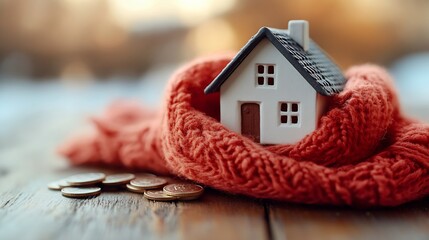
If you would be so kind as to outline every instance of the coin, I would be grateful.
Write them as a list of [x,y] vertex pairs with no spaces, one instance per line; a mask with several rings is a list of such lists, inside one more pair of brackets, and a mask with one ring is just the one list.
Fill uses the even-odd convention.
[[59,180],[58,183],[58,184],[61,188],[70,187],[70,185],[66,179],[61,179],[63,180]]
[[72,187],[66,187],[61,190],[62,195],[66,197],[77,198],[89,197],[98,195],[101,191],[101,188],[97,187],[84,188]]
[[101,173],[86,173],[82,174],[79,174],[71,176],[72,177],[67,178],[67,182],[71,185],[69,186],[86,186],[91,185],[102,182],[105,178],[105,174]]
[[135,173],[136,178],[142,178],[153,177],[157,177],[155,174],[143,172],[144,173]]
[[155,189],[161,187],[166,184],[167,184],[167,181],[165,179],[157,177],[146,177],[144,178],[142,177],[132,180],[130,183],[133,187],[145,189]]
[[126,186],[127,190],[132,192],[139,193],[144,193],[145,191],[145,189],[134,187],[134,186],[130,184],[126,184]]
[[52,190],[61,190],[62,188],[59,183],[60,179],[59,181],[52,182],[51,181],[48,185],[48,188]]
[[60,180],[52,182],[47,185],[50,190],[61,190],[62,188],[70,186],[67,182],[67,181],[63,179],[64,180]]
[[203,193],[204,189],[202,186],[196,184],[188,183],[174,183],[176,184],[171,184],[164,186],[163,191],[168,195],[179,197],[182,197],[186,199],[195,197],[196,198],[200,196]]
[[117,174],[107,175],[105,179],[101,182],[105,185],[113,186],[116,185],[120,185],[128,183],[135,178],[135,175],[130,173],[120,173],[122,174]]
[[178,199],[177,197],[166,195],[163,190],[157,189],[159,190],[146,190],[144,193],[144,197],[150,200],[159,201],[173,201]]

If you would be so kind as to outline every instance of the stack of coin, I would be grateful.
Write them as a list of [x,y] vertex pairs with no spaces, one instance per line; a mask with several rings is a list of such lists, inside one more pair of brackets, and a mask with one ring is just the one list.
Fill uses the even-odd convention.
[[137,174],[125,173],[106,175],[102,173],[86,173],[76,175],[48,184],[48,188],[52,190],[61,190],[63,197],[80,198],[91,197],[99,195],[101,191],[109,189],[114,191],[118,191],[122,188],[126,188],[128,191],[136,193],[144,194],[144,197],[150,200],[158,201],[193,200],[199,198],[202,194],[204,190],[202,186],[195,184],[163,178],[150,173],[141,173]]
[[83,174],[79,174],[71,176],[65,179],[58,182],[58,186],[60,186],[62,195],[66,197],[77,198],[81,198],[97,196],[101,193],[101,188],[96,185],[102,182],[106,177],[106,175],[102,173],[85,173]]
[[156,201],[192,200],[196,199],[201,196],[203,192],[203,188],[199,185],[191,183],[172,183],[168,184],[168,180],[154,176],[149,176],[147,175],[138,177],[127,184],[127,189],[132,192],[143,193],[145,198]]
[[109,187],[122,187],[124,186],[134,179],[135,179],[135,175],[130,173],[119,173],[121,174],[117,174],[107,175],[106,177],[102,182],[102,184],[104,188]]
[[175,197],[181,200],[193,200],[199,198],[202,194],[204,190],[202,186],[196,184],[188,183],[173,183],[175,184],[171,184],[164,186],[163,191],[166,195],[170,196]]

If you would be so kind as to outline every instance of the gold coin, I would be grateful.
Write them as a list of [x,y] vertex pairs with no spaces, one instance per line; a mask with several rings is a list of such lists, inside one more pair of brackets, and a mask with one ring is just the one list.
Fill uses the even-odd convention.
[[167,195],[179,197],[184,198],[184,200],[189,199],[194,197],[196,198],[200,196],[203,193],[204,189],[202,186],[196,184],[188,183],[173,183],[175,184],[171,184],[164,186],[163,190]]
[[97,187],[84,188],[72,187],[66,187],[61,190],[62,195],[66,197],[77,198],[81,198],[95,196],[100,194],[101,190],[101,188]]
[[134,186],[130,184],[126,184],[126,186],[127,190],[132,192],[139,193],[144,193],[145,191],[145,189],[134,187]]
[[167,182],[165,179],[157,177],[141,177],[133,180],[130,183],[133,187],[145,189],[155,189],[163,186],[168,183]]
[[146,190],[144,193],[144,197],[150,200],[159,201],[172,201],[177,200],[177,197],[166,195],[163,190]]
[[102,182],[105,178],[105,174],[101,173],[83,173],[85,174],[80,174],[74,175],[68,178],[67,177],[67,181],[70,185],[71,186],[86,186],[96,184]]
[[105,179],[101,182],[105,185],[113,186],[116,185],[122,185],[128,183],[135,178],[135,175],[130,173],[120,173],[122,174],[117,174],[107,175]]

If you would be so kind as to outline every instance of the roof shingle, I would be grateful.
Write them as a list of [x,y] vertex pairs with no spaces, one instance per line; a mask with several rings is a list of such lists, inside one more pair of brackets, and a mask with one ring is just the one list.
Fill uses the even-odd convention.
[[317,44],[310,40],[310,47],[308,51],[304,51],[303,48],[290,37],[287,30],[283,30],[264,27],[259,30],[257,34],[251,38],[247,44],[242,48],[236,56],[215,79],[206,87],[205,92],[206,94],[219,91],[220,87],[228,78],[239,65],[262,39],[267,38],[282,54],[298,71],[315,90],[322,95],[329,96],[341,92],[344,86],[346,80],[338,67],[320,48]]

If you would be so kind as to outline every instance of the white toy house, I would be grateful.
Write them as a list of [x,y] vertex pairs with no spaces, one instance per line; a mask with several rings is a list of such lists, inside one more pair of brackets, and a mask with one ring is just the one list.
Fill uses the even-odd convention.
[[283,30],[264,27],[243,47],[235,57],[205,90],[205,94],[220,91],[220,109],[221,123],[228,128],[252,139],[262,144],[288,144],[295,143],[316,129],[319,118],[324,114],[327,97],[342,91],[345,79],[340,70],[329,58],[309,37],[309,27],[307,21],[299,20],[289,21],[289,30]]

